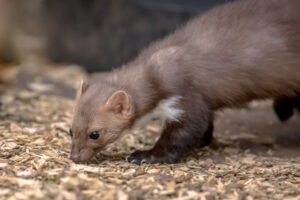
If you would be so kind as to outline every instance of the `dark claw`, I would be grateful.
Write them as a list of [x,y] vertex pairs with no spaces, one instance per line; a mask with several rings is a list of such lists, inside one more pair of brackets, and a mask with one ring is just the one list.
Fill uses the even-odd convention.
[[139,164],[138,160],[136,159],[134,159],[130,161],[131,163],[135,164]]
[[143,163],[149,163],[148,161],[150,160],[148,159],[146,153],[147,155],[147,151],[137,151],[133,153],[128,157],[128,161],[131,163],[139,165]]
[[139,165],[143,164],[147,164],[164,163],[174,163],[179,160],[177,159],[178,158],[171,155],[173,154],[165,154],[155,155],[155,152],[150,150],[146,151],[137,151],[133,153],[128,157],[128,161],[135,164]]

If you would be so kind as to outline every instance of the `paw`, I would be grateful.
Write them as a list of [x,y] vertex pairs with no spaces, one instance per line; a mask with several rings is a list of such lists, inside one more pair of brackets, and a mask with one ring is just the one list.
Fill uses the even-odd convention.
[[130,162],[139,165],[144,164],[142,163],[148,164],[163,163],[167,163],[169,164],[177,162],[179,160],[178,157],[171,153],[160,154],[156,154],[155,151],[151,150],[147,150],[149,151],[137,151],[133,153],[127,158],[128,162]]

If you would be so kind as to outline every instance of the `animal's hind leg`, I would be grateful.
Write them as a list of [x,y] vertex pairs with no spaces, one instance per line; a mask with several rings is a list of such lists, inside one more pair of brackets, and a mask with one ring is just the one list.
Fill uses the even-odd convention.
[[294,107],[293,99],[279,99],[274,101],[274,105],[273,105],[275,112],[280,120],[282,121],[286,121],[287,120],[293,115],[293,111]]
[[275,112],[281,121],[285,121],[289,119],[293,114],[294,112],[294,108],[296,108],[299,112],[300,110],[300,95],[299,95],[295,98],[286,98],[274,100],[274,105],[273,105]]
[[300,95],[298,95],[298,96],[295,100],[295,106],[300,113]]

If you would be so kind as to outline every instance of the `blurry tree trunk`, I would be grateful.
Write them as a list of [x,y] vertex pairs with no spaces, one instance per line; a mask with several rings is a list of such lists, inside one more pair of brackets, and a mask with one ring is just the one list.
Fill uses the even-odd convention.
[[0,61],[1,63],[5,63],[14,62],[18,60],[17,52],[16,47],[17,27],[18,19],[17,21],[20,5],[19,0],[0,0]]
[[0,82],[6,82],[7,78],[6,73],[5,73],[10,66],[10,64],[15,63],[19,61],[17,50],[17,40],[18,24],[18,16],[20,9],[20,1],[18,0],[0,0]]

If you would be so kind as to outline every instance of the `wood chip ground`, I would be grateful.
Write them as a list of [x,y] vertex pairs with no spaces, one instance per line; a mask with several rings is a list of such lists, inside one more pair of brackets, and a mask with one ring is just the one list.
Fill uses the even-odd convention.
[[238,110],[227,110],[223,112],[217,113],[215,135],[213,144],[200,150],[193,152],[177,164],[148,165],[144,164],[139,166],[126,162],[125,157],[137,149],[149,149],[159,135],[159,126],[155,121],[147,126],[134,130],[109,147],[88,163],[82,164],[75,164],[68,159],[70,151],[70,139],[68,132],[72,115],[72,100],[54,92],[59,89],[61,84],[70,87],[72,92],[77,86],[80,79],[87,76],[80,68],[72,66],[65,66],[58,68],[52,68],[33,75],[30,66],[27,70],[33,77],[25,82],[20,82],[3,91],[1,96],[0,123],[0,199],[55,199],[59,200],[68,199],[98,199],[107,200],[116,199],[123,200],[162,199],[185,200],[193,199],[206,200],[229,199],[244,200],[261,199],[300,200],[300,144],[283,146],[277,143],[278,139],[269,134],[264,135],[264,130],[293,130],[299,136],[299,130],[300,116],[295,116],[290,122],[283,124],[278,121],[273,113],[269,102],[254,102],[246,108]]

